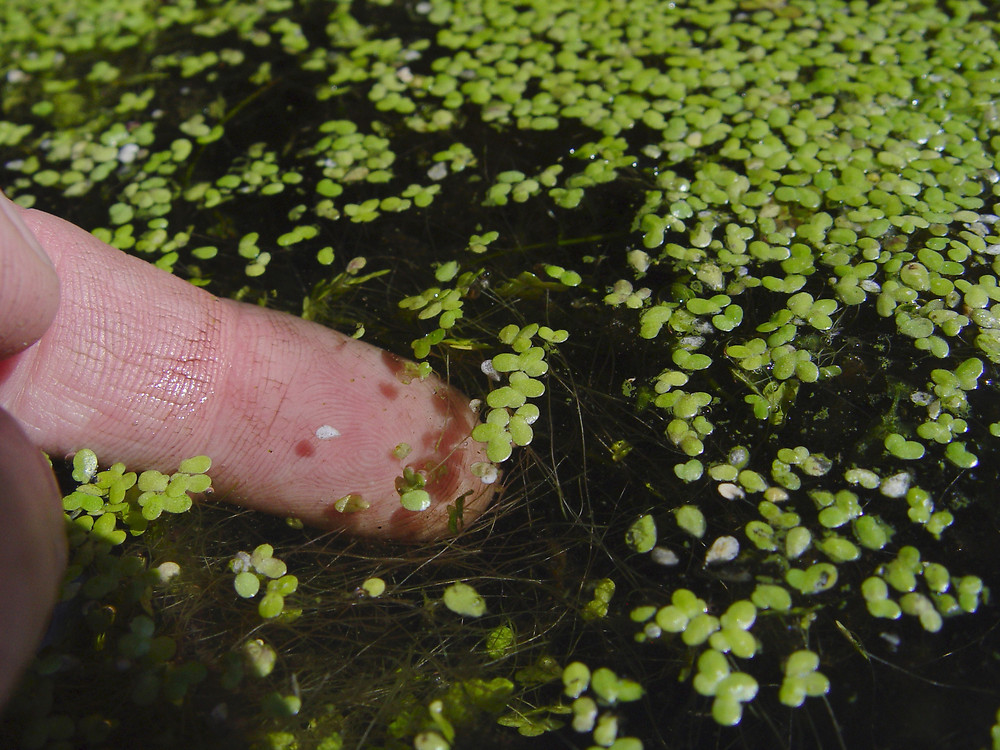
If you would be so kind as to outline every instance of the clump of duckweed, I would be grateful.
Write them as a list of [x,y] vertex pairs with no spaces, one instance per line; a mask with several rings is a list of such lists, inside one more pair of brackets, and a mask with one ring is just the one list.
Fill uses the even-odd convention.
[[[223,295],[291,310],[417,358],[413,378],[438,370],[478,401],[482,421],[473,432],[493,461],[474,467],[484,481],[497,481],[502,462],[506,487],[497,508],[454,540],[417,549],[376,546],[233,517],[226,521],[184,499],[205,480],[97,467],[83,455],[66,508],[96,550],[97,571],[70,584],[105,601],[148,566],[175,562],[181,572],[162,588],[125,585],[133,603],[82,607],[93,641],[42,655],[29,684],[58,673],[31,747],[93,736],[109,747],[149,743],[151,734],[198,747],[227,732],[245,748],[492,746],[553,732],[552,743],[634,750],[677,743],[763,747],[902,745],[937,735],[971,747],[997,740],[997,647],[986,610],[995,581],[992,495],[1000,427],[996,386],[1000,355],[1000,26],[984,3],[709,0],[390,2],[129,3],[109,13],[105,4],[13,1],[0,28],[0,180],[7,195],[82,223],[107,241]],[[63,668],[69,659],[113,654],[141,674],[139,696],[168,696],[169,710],[135,722],[112,701],[82,702]],[[397,486],[404,508],[426,507],[422,473],[404,469]]]
[[288,573],[286,564],[274,556],[274,548],[266,543],[257,546],[251,554],[241,551],[229,562],[229,567],[235,574],[233,584],[237,594],[244,599],[253,599],[261,590],[262,581],[266,589],[259,603],[258,610],[262,618],[270,619],[283,615],[287,618],[292,618],[301,613],[285,609],[285,597],[295,592],[298,585],[297,577]]
[[105,744],[123,719],[111,705],[92,705],[88,714],[58,700],[64,685],[83,687],[103,672],[109,696],[141,711],[183,702],[206,678],[208,669],[164,624],[151,603],[167,597],[190,572],[162,549],[156,556],[149,555],[168,518],[160,514],[186,514],[192,507],[191,493],[203,493],[211,487],[209,458],[200,456],[182,461],[177,471],[169,475],[149,470],[137,476],[119,462],[102,471],[94,451],[85,449],[74,454],[71,479],[78,484],[63,499],[70,551],[61,597],[43,649],[26,678],[24,692],[11,703],[9,725],[4,728],[5,744],[14,747],[63,747]]

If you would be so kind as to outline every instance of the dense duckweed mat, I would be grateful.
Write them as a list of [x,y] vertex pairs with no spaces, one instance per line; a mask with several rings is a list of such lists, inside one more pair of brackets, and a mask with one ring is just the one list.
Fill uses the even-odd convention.
[[[0,185],[14,200],[68,217],[110,243],[219,294],[298,313],[412,357],[477,399],[490,461],[476,470],[505,489],[493,509],[473,523],[452,507],[453,538],[417,548],[362,542],[191,500],[210,485],[211,460],[198,456],[178,467],[127,467],[83,450],[65,474],[72,561],[55,624],[0,729],[6,747],[255,747],[259,748],[638,747],[1000,747],[998,646],[990,588],[996,586],[1000,331],[1000,30],[994,5],[975,2],[704,1],[346,2],[62,2],[13,0],[0,9]],[[399,501],[419,513],[421,488],[404,480]],[[113,296],[115,279],[93,279]]]

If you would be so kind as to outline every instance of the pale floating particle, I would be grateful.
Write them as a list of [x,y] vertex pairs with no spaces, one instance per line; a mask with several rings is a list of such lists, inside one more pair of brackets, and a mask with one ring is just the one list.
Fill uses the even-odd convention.
[[499,472],[497,468],[494,464],[487,462],[475,462],[471,468],[472,473],[480,478],[481,483],[489,485],[495,483],[499,476]]
[[766,489],[763,494],[764,499],[770,502],[775,503],[786,502],[789,498],[789,494],[784,488],[773,486]]
[[[695,321],[693,328],[694,331],[699,334],[711,334],[716,330],[710,319],[701,318]],[[700,338],[704,338],[702,335]]]
[[156,575],[158,584],[163,585],[167,583],[181,572],[180,566],[175,562],[169,561],[161,564],[153,569]]
[[706,555],[705,560],[706,565],[718,562],[727,562],[732,560],[739,554],[739,542],[734,536],[719,536],[713,543]]
[[693,350],[699,348],[705,344],[705,337],[698,335],[690,335],[681,338],[679,343],[682,348]]
[[134,143],[128,143],[119,148],[118,159],[122,164],[128,164],[134,161],[140,149],[139,145]]
[[243,551],[238,551],[231,563],[231,568],[233,572],[238,573],[250,570],[252,566],[250,554]]
[[335,428],[330,425],[322,425],[316,429],[315,434],[318,439],[325,440],[340,436],[341,433]]
[[643,273],[648,270],[650,263],[649,255],[644,251],[636,249],[631,251],[627,255],[628,263],[638,272]]
[[665,547],[657,546],[650,551],[650,559],[657,564],[668,567],[675,566],[679,563],[679,558],[673,550]]
[[859,282],[858,286],[865,291],[873,294],[881,292],[881,286],[873,280],[869,279],[863,279]]
[[910,394],[910,399],[914,404],[926,406],[934,400],[934,396],[928,392],[922,391],[915,391]]
[[742,446],[736,446],[729,452],[728,461],[732,466],[739,467],[745,466],[750,457],[748,449]]
[[428,169],[427,176],[434,181],[439,181],[445,178],[448,173],[447,165],[443,162],[439,162]]
[[882,632],[880,636],[892,649],[894,652],[898,648],[901,643],[901,637],[894,633]]
[[492,380],[499,382],[501,380],[501,376],[497,372],[494,367],[493,363],[491,359],[486,359],[481,364],[481,371],[485,374]]
[[900,498],[905,496],[910,486],[911,478],[907,472],[901,472],[881,480],[880,491],[884,496],[892,498]]
[[726,499],[730,500],[745,499],[745,493],[743,489],[734,483],[728,482],[722,482],[717,488],[720,495]]

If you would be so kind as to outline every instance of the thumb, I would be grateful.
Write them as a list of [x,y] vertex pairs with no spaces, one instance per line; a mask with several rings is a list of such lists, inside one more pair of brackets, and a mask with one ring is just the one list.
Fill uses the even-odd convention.
[[0,360],[22,350],[38,339],[51,323],[55,314],[59,297],[58,279],[50,261],[36,240],[17,218],[17,208],[0,193],[0,322]]
[[[38,211],[24,211],[21,218],[52,259],[61,282],[62,298],[53,324],[37,345],[12,358],[0,377],[0,400],[23,424],[34,443],[52,452],[64,455],[84,447],[133,465],[174,464],[191,455],[206,454],[213,459],[213,478],[224,499],[274,513],[299,517],[311,524],[397,538],[427,538],[444,532],[448,521],[447,505],[463,496],[467,522],[485,507],[493,492],[470,470],[473,463],[486,461],[483,447],[468,437],[477,420],[463,396],[433,376],[421,381],[404,361],[380,349],[294,316],[222,299],[109,246],[71,224]],[[424,484],[430,508],[416,513],[401,507],[397,481],[404,474]]]
[[66,547],[60,495],[50,468],[39,450],[32,445],[16,421],[0,407],[0,511],[4,520],[4,540],[0,550],[0,630],[0,708],[5,704],[22,671],[32,658],[45,632],[45,625],[54,606],[66,561]]

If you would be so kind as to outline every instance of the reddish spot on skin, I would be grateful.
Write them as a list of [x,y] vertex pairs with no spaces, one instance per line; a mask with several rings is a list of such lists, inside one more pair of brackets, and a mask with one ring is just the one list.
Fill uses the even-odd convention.
[[315,453],[315,448],[308,440],[304,439],[296,443],[294,450],[296,454],[301,457],[312,457]]
[[398,379],[405,370],[406,362],[400,357],[387,351],[382,351],[381,358],[383,363],[392,375]]
[[395,400],[399,395],[399,388],[392,383],[384,382],[379,385],[378,389],[383,396],[388,400]]

